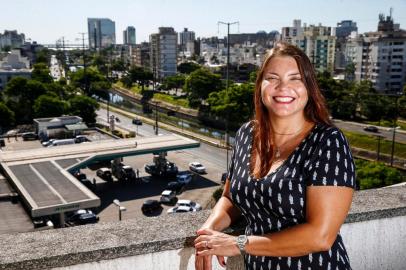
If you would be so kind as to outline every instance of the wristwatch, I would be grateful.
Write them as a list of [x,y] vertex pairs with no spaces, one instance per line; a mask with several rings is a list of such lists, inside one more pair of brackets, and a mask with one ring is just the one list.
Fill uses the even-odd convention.
[[238,246],[241,253],[241,255],[245,255],[246,254],[245,247],[248,242],[248,238],[247,235],[239,235],[237,238],[237,246]]

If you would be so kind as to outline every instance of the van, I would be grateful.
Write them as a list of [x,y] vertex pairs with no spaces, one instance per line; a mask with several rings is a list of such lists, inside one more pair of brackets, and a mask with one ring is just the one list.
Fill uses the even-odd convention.
[[59,140],[54,140],[48,147],[63,145],[66,145],[75,144],[75,139],[61,139]]

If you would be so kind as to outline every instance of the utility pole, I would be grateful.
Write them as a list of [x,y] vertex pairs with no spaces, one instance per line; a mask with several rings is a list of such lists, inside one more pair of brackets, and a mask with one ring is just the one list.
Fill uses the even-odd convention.
[[87,65],[86,60],[85,43],[85,34],[87,33],[81,32],[78,34],[82,35],[82,50],[83,66],[84,70],[85,88],[85,92],[88,93],[89,89],[88,79],[87,74]]
[[155,104],[155,135],[158,135],[158,101],[156,101]]
[[395,95],[395,115],[393,125],[392,143],[391,152],[391,160],[390,165],[393,166],[394,155],[395,141],[396,127],[398,111],[398,101],[399,95]]
[[[217,25],[224,24],[222,25],[227,25],[227,57],[226,76],[226,96],[228,96],[229,80],[229,73],[230,53],[230,25],[237,24],[239,24],[239,22],[231,22],[233,23],[219,21]],[[227,162],[226,160],[227,168],[226,168],[228,171],[229,163],[229,140],[228,127],[229,123],[228,118],[228,112],[226,115],[226,121],[225,126],[226,130],[225,135],[226,147],[226,151],[227,157],[226,155]]]

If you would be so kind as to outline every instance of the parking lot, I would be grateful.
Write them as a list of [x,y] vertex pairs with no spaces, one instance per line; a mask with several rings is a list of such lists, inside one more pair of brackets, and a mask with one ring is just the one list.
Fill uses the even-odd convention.
[[[86,178],[96,183],[91,189],[101,200],[101,206],[94,210],[99,217],[99,222],[106,222],[117,221],[119,216],[118,208],[113,202],[113,200],[119,200],[122,206],[126,207],[126,211],[122,213],[122,219],[143,218],[148,218],[148,216],[167,215],[167,211],[171,206],[163,205],[162,211],[157,211],[147,216],[142,213],[141,209],[142,203],[148,199],[155,199],[159,200],[160,195],[170,181],[174,181],[174,179],[169,179],[152,177],[144,171],[144,165],[148,163],[152,163],[153,154],[142,155],[124,158],[123,163],[132,167],[134,170],[139,172],[139,178],[135,180],[123,181],[113,178],[113,182],[107,182],[96,176],[96,170],[101,167],[105,167],[107,164],[94,164],[80,171],[86,174]],[[180,171],[189,171],[188,164],[192,161],[199,161],[207,168],[207,174],[201,174],[193,173],[193,179],[185,188],[183,192],[176,197],[179,199],[188,199],[196,202],[203,206],[203,209],[210,203],[213,192],[220,186],[220,181],[223,170],[219,165],[203,159],[190,150],[168,152],[167,159],[177,165]],[[24,141],[20,138],[13,138],[5,139],[6,145],[3,149],[10,150],[30,149],[42,147],[38,140]],[[109,139],[109,136],[93,131],[86,134],[91,141]],[[3,229],[1,233],[12,232],[16,232],[16,227],[11,225],[8,231]],[[24,228],[31,227],[26,224],[31,219],[27,213],[26,215]],[[21,213],[25,212],[21,205],[15,205],[13,207],[18,207]],[[2,202],[0,211],[6,211],[5,204]],[[21,222],[21,217],[24,214],[20,215],[20,221],[16,220],[15,222]]]

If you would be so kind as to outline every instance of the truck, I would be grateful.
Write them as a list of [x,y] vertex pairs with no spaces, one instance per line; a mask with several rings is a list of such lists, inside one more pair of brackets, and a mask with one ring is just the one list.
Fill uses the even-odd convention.
[[145,172],[153,176],[171,178],[175,178],[178,173],[178,168],[173,162],[169,162],[166,158],[167,154],[166,152],[162,152],[158,154],[154,154],[153,159],[153,163],[145,165]]
[[111,165],[112,173],[119,181],[124,181],[136,179],[136,175],[135,172],[132,167],[129,166],[122,163],[123,162],[112,161]]

